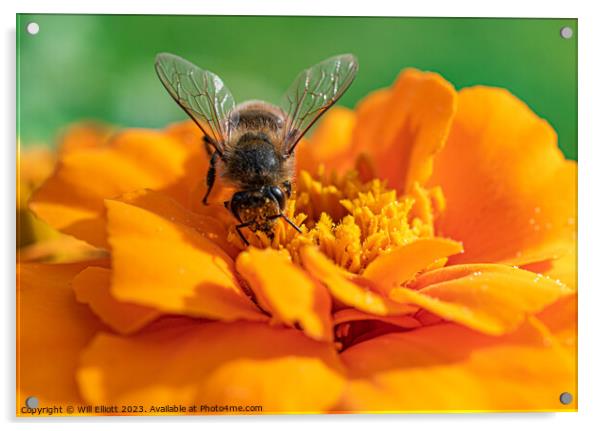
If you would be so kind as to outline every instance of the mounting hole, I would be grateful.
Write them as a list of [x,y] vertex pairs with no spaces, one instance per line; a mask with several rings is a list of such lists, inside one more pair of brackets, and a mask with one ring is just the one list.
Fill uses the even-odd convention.
[[571,27],[567,26],[563,27],[562,27],[560,31],[560,34],[563,39],[571,39],[573,36],[573,30]]
[[39,32],[40,28],[38,23],[34,22],[31,22],[27,24],[26,28],[27,32],[31,35],[35,35]]
[[573,397],[571,393],[567,392],[562,392],[564,393],[561,393],[559,398],[561,403],[565,405],[566,405],[570,404],[573,400]]
[[38,398],[34,396],[29,396],[25,401],[26,407],[33,409],[37,408],[39,404],[39,402]]

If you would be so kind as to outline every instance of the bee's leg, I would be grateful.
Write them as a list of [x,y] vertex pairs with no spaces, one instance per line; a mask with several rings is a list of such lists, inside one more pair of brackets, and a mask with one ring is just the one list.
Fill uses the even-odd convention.
[[215,181],[216,171],[215,165],[219,156],[217,152],[213,152],[211,156],[209,167],[206,178],[207,190],[202,200],[204,205],[208,205],[207,200]]
[[212,144],[211,140],[208,136],[204,135],[203,138],[204,146],[205,150],[207,153],[207,155],[211,157],[213,155],[214,151],[212,148]]
[[235,226],[237,232],[239,236],[245,245],[249,246],[249,243],[242,233],[241,229],[250,226],[255,223],[255,220],[251,220],[243,223],[239,214],[240,196],[241,192],[237,192],[230,201],[224,202],[224,206],[232,213],[237,220],[242,223]]
[[283,213],[280,213],[280,214],[273,216],[269,217],[269,219],[273,219],[282,218],[290,225],[299,233],[302,233],[302,230],[291,220]]
[[221,157],[222,153],[219,149],[216,142],[210,137],[204,134],[203,138],[204,146],[208,156],[210,156],[211,157],[216,151]]
[[250,226],[253,222],[254,221],[249,221],[251,222],[242,223],[235,226],[235,228],[239,236],[244,243],[248,246],[249,244],[248,240],[245,238],[241,231],[242,228]]

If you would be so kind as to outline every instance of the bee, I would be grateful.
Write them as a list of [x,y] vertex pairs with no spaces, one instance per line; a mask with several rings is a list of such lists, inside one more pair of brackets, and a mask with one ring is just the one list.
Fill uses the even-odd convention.
[[300,233],[300,228],[283,213],[288,199],[292,195],[295,164],[295,150],[300,140],[310,128],[347,90],[355,78],[358,68],[356,56],[346,54],[332,57],[302,71],[296,78],[285,94],[281,107],[259,100],[252,100],[236,105],[233,96],[218,75],[198,67],[185,59],[169,53],[161,53],[156,56],[155,68],[160,80],[171,96],[201,129],[210,161],[206,177],[207,189],[202,201],[206,206],[218,171],[225,183],[233,186],[237,190],[224,205],[238,221],[236,231],[245,244],[250,245],[242,232],[243,227],[255,232],[260,231],[273,238],[273,225],[280,217]]

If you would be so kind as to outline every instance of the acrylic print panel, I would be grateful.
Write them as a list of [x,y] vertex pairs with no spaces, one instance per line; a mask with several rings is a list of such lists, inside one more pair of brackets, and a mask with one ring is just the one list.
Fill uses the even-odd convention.
[[576,99],[577,20],[570,19],[473,19],[298,17],[21,15],[17,16],[18,72],[17,415],[22,417],[60,415],[237,415],[329,413],[576,411],[576,227],[577,160]]

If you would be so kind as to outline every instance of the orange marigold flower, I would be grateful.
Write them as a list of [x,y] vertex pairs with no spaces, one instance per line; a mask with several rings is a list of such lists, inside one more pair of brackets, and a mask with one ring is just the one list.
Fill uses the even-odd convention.
[[[477,87],[457,91],[437,74],[406,69],[391,88],[372,93],[353,110],[337,107],[327,114],[313,135],[299,146],[295,197],[288,202],[287,215],[301,227],[302,233],[279,221],[272,237],[250,234],[247,248],[236,234],[232,217],[221,204],[201,205],[208,163],[199,131],[190,121],[160,131],[128,129],[109,136],[79,127],[67,133],[57,168],[29,201],[32,210],[51,226],[108,254],[98,260],[59,264],[23,263],[19,264],[19,316],[18,406],[33,393],[45,404],[139,405],[152,415],[151,407],[165,404],[262,406],[263,413],[537,410],[576,410],[576,402],[565,406],[557,399],[562,392],[576,393],[576,239],[576,164],[561,156],[553,129],[504,89]],[[231,191],[223,186],[212,200],[218,202]]]

